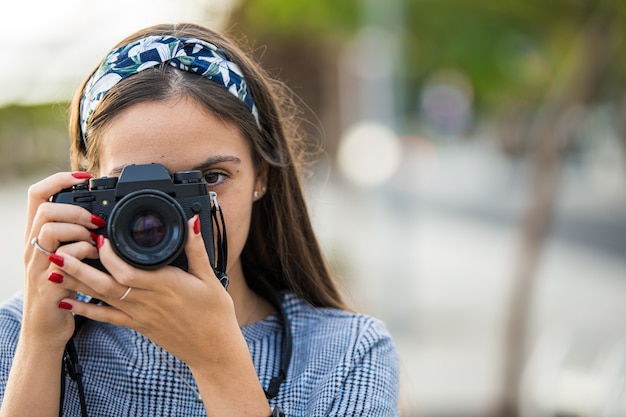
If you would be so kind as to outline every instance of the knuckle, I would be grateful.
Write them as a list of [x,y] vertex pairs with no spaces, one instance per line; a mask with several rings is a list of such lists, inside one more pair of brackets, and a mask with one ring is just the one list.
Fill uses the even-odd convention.
[[105,295],[107,295],[113,298],[114,297],[119,297],[118,292],[119,292],[119,288],[113,280],[108,280],[101,286],[103,287],[99,288],[95,289],[101,292],[100,296]]
[[47,179],[45,179],[32,184],[28,187],[27,193],[29,197],[41,198],[41,197],[45,195],[45,190],[48,188],[45,186],[46,180]]
[[54,225],[50,223],[45,223],[41,226],[39,234],[40,238],[44,235],[50,235],[52,232],[54,228]]
[[126,286],[136,286],[137,277],[136,272],[132,270],[128,267],[124,267],[117,272],[115,276],[116,281],[120,284]]

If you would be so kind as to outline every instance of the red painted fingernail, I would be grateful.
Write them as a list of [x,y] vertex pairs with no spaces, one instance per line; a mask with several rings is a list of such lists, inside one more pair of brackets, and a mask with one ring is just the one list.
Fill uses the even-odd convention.
[[88,179],[92,177],[92,174],[89,172],[79,171],[75,171],[77,172],[72,172],[71,174],[74,178],[81,179]]
[[97,238],[96,243],[97,241],[97,248],[99,249],[103,246],[105,239],[103,235],[98,235]]
[[49,281],[60,284],[61,283],[63,282],[63,275],[56,272],[51,272],[48,278]]
[[104,227],[106,223],[105,220],[104,220],[98,216],[91,214],[91,223],[99,227]]
[[58,303],[58,307],[62,309],[68,310],[72,310],[73,306],[69,303],[62,301]]
[[200,219],[198,215],[196,215],[196,219],[194,220],[193,229],[193,230],[196,235],[200,234],[201,229],[200,226]]
[[90,237],[94,243],[96,243],[98,238],[98,234],[97,234],[94,232],[90,232]]
[[60,267],[63,267],[64,263],[64,258],[61,256],[55,253],[53,253],[48,256],[49,260]]

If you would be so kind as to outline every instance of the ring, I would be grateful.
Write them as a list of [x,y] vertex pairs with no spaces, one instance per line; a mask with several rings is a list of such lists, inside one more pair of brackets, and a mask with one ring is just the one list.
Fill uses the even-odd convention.
[[52,254],[52,252],[48,251],[42,247],[40,245],[37,237],[35,237],[31,240],[31,244],[38,250],[48,256]]
[[132,289],[133,288],[129,286],[123,295],[121,296],[119,300],[122,301],[128,296]]

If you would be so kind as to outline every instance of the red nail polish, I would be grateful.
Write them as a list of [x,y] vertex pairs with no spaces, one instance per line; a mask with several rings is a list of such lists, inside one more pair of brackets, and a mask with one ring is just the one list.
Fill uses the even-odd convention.
[[104,227],[106,223],[103,219],[93,214],[91,214],[91,223],[97,226],[98,227]]
[[49,255],[49,260],[60,267],[63,267],[64,263],[64,258],[61,256],[55,253],[53,253]]
[[59,284],[63,282],[63,275],[56,272],[51,272],[48,278],[49,281]]
[[196,219],[194,220],[193,229],[193,230],[196,235],[200,234],[201,229],[200,226],[200,219],[198,215],[196,215]]
[[94,243],[97,242],[98,236],[99,235],[94,232],[88,232],[90,233],[90,237]]
[[81,179],[88,179],[92,177],[91,172],[77,171],[76,172],[72,172],[71,174],[74,178]]
[[62,309],[68,310],[72,310],[73,306],[69,303],[62,301],[58,303],[58,307]]
[[97,248],[99,249],[103,246],[105,239],[103,235],[98,235],[97,238],[96,243],[97,241]]

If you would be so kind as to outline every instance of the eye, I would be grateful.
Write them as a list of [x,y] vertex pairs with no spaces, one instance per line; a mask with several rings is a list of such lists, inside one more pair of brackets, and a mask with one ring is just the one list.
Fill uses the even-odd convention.
[[217,171],[210,171],[204,173],[204,177],[209,186],[214,186],[218,185],[227,179],[227,175],[225,173]]

